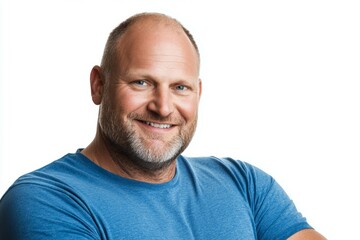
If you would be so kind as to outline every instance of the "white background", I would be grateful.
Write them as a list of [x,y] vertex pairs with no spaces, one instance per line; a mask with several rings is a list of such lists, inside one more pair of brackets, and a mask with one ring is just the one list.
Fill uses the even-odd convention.
[[1,36],[0,40],[1,72],[1,93],[0,196],[18,176],[42,166],[80,147],[85,147],[94,137],[98,108],[91,102],[89,86],[89,72],[93,65],[99,64],[105,42],[110,31],[124,19],[137,12],[150,11],[162,12],[177,18],[193,33],[201,51],[203,88],[199,125],[196,135],[186,154],[193,156],[215,155],[220,157],[228,156],[249,162],[272,174],[286,190],[299,209],[314,227],[330,239],[353,239],[358,236],[360,208],[359,186],[360,134],[360,11],[358,1],[321,1],[317,0],[293,1],[207,1],[202,2],[177,0],[157,1],[151,0],[135,1],[23,0],[2,0],[1,5]]

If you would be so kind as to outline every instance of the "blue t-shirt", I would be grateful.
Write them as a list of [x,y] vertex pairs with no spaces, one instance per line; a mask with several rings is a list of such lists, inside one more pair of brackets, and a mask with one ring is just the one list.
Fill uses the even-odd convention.
[[24,239],[28,240],[55,239],[111,239],[115,240],[126,239],[187,239],[205,240],[214,239],[276,240],[285,239],[300,230],[311,227],[296,209],[293,203],[273,178],[259,169],[247,163],[226,158],[221,159],[213,157],[195,158],[178,157],[176,175],[171,181],[161,184],[151,184],[127,179],[111,173],[96,165],[82,154],[78,152],[74,154],[68,154],[56,161],[40,169],[19,178],[9,189],[0,201],[0,239]]

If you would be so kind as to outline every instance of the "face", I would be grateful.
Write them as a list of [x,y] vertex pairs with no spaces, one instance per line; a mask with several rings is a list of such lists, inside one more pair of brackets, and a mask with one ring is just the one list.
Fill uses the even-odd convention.
[[100,108],[99,124],[104,136],[109,140],[116,153],[125,156],[135,163],[148,169],[158,169],[170,163],[187,147],[194,133],[196,126],[199,102],[201,91],[201,83],[198,77],[199,73],[199,66],[198,57],[194,48],[181,29],[160,25],[156,23],[151,24],[139,23],[139,28],[133,27],[120,39],[116,64],[116,68],[106,80],[107,82]]

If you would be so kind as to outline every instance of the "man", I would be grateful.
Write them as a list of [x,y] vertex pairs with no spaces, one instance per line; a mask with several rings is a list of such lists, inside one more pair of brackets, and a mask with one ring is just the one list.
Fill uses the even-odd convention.
[[96,138],[84,149],[79,149],[75,154],[68,154],[51,164],[18,179],[2,198],[0,204],[0,239],[248,239],[325,239],[311,228],[282,189],[269,175],[249,164],[231,159],[205,158],[187,158],[180,155],[188,145],[195,131],[202,84],[199,78],[199,52],[193,37],[179,22],[165,15],[153,13],[146,13],[133,16],[118,26],[110,35],[106,45],[101,65],[93,67],[90,76],[92,101],[100,106]]

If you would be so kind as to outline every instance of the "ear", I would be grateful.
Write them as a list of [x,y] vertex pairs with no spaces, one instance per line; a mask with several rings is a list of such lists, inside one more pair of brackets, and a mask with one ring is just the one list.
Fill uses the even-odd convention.
[[102,69],[98,66],[94,66],[91,71],[90,76],[91,95],[93,100],[94,104],[99,105],[101,102],[103,94],[104,86],[104,77],[102,73]]

